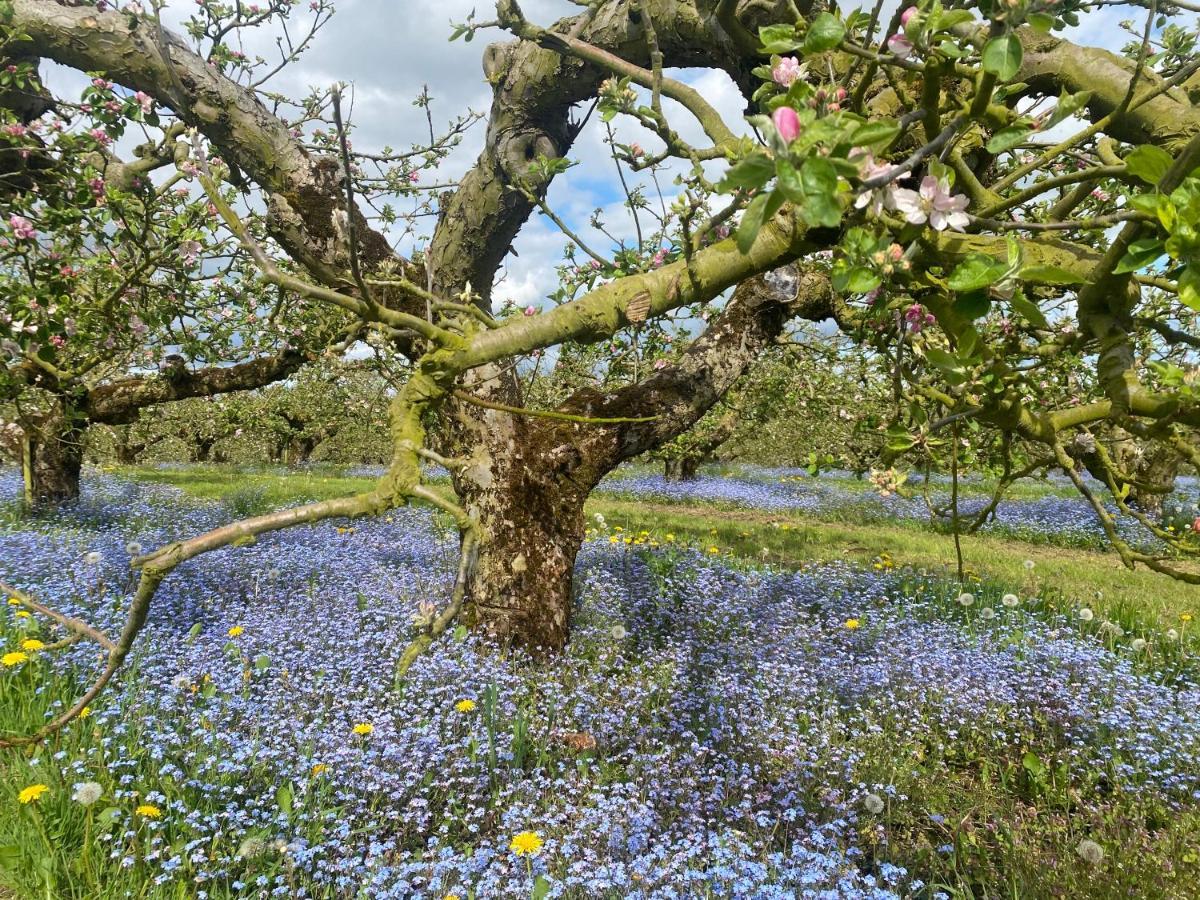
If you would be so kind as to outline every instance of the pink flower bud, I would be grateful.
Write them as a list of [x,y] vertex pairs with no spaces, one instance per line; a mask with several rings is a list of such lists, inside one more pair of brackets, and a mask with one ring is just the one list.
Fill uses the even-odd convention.
[[784,142],[790,144],[799,134],[801,125],[798,115],[795,110],[787,106],[782,106],[775,111],[772,118],[777,131]]
[[537,313],[537,309],[531,305],[525,308],[523,312],[525,316],[529,317],[533,316]]
[[919,12],[916,6],[910,6],[902,12],[900,20],[902,27],[906,27],[912,18]]

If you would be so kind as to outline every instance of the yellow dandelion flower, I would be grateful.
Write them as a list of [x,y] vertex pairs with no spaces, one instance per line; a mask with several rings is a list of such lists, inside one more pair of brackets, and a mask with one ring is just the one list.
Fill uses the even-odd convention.
[[234,638],[239,636],[245,632],[243,626],[235,625],[229,629],[227,633],[229,637]]
[[28,661],[29,657],[27,653],[19,651],[15,651],[4,654],[0,659],[0,662],[6,667],[14,667],[19,665]]
[[325,773],[328,769],[327,765],[322,763],[317,763],[312,766],[311,773],[314,777]]
[[21,790],[18,795],[18,801],[22,804],[28,804],[39,800],[43,795],[49,791],[49,787],[44,784],[34,784]]
[[91,715],[92,711],[90,706],[84,706],[80,712],[78,717],[81,719],[86,719]]
[[7,600],[7,604],[11,606],[20,606],[21,602],[18,598],[14,597],[9,597]]
[[23,619],[27,619],[31,618],[31,614],[25,610],[19,610],[14,614],[16,618]]
[[614,545],[620,543],[620,539],[619,536],[614,534],[609,537],[609,543]]
[[447,894],[442,900],[461,900],[460,895],[456,894]]
[[157,818],[161,817],[161,811],[157,806],[150,804],[141,804],[135,810],[135,814],[147,818]]
[[720,553],[720,549],[715,546],[711,546],[707,549],[707,553],[711,555],[716,555]]
[[850,630],[854,630],[859,628],[861,624],[860,620],[855,618],[850,618],[845,621],[844,627]]
[[667,533],[665,536],[665,541],[670,542],[674,542],[676,538],[674,533]]
[[475,701],[468,699],[464,699],[456,703],[455,707],[458,712],[463,713],[468,713],[473,711],[476,707]]
[[530,855],[535,855],[542,847],[544,843],[541,837],[535,833],[530,831],[525,831],[514,836],[510,844],[510,849],[519,856]]
[[1192,621],[1193,617],[1192,613],[1184,613],[1180,615],[1180,620],[1185,623]]
[[369,723],[359,723],[354,725],[352,730],[354,734],[362,736],[370,735],[374,730],[374,726]]
[[42,641],[30,638],[23,641],[21,645],[22,649],[31,652],[36,652],[44,649],[46,645]]

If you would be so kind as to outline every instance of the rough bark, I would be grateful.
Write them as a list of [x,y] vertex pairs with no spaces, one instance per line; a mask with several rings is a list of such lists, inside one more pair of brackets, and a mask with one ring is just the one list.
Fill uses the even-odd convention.
[[58,398],[49,410],[35,420],[23,422],[26,444],[23,463],[25,471],[27,502],[36,507],[59,505],[78,499],[80,490],[80,476],[83,459],[83,443],[87,422],[66,399]]
[[676,363],[629,387],[607,393],[589,389],[578,393],[561,408],[568,413],[596,417],[658,417],[652,422],[601,426],[488,411],[479,418],[487,439],[467,430],[469,464],[454,475],[456,490],[483,530],[479,561],[468,584],[467,618],[503,641],[541,649],[560,650],[568,637],[572,602],[571,573],[584,533],[583,504],[600,480],[621,463],[656,447],[687,430],[711,408],[796,315],[817,321],[835,315],[835,299],[824,274],[788,268],[740,284],[729,304]]

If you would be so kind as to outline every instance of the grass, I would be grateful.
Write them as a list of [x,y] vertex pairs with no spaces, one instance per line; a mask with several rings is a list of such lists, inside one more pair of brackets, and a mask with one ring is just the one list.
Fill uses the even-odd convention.
[[[957,569],[953,538],[912,521],[859,523],[822,520],[796,511],[767,512],[722,504],[675,504],[594,496],[585,507],[589,517],[599,513],[610,523],[631,532],[647,531],[657,536],[674,533],[679,541],[719,548],[721,552],[791,566],[836,559],[851,559],[870,565],[880,558],[890,558],[894,564],[950,574]],[[1144,569],[1128,571],[1114,554],[990,535],[972,535],[962,539],[965,566],[979,577],[1006,585],[1009,589],[1048,595],[1063,613],[1085,605],[1131,632],[1161,633],[1172,628],[1187,631],[1181,616],[1200,615],[1200,585],[1187,585]],[[185,469],[138,468],[123,470],[132,477],[174,485],[193,496],[225,502],[233,491],[257,490],[267,507],[343,496],[369,489],[374,480],[318,470],[285,474],[199,465]],[[1035,568],[1026,570],[1025,561],[1032,560]]]

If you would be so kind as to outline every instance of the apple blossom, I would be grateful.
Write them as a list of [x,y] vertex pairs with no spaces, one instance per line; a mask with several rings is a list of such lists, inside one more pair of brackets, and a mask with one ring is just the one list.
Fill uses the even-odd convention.
[[772,78],[780,87],[788,88],[798,80],[803,78],[806,73],[806,67],[800,63],[796,57],[783,57],[772,71]]
[[903,188],[894,188],[890,195],[890,206],[901,213],[910,224],[923,224],[927,222],[936,230],[941,231],[949,228],[961,231],[970,223],[965,210],[969,202],[964,194],[951,195],[949,183],[933,176],[926,176],[922,181],[918,192]]
[[13,231],[15,237],[24,240],[30,240],[34,238],[36,233],[34,227],[30,221],[22,216],[15,214],[11,214],[9,220],[9,224]]

